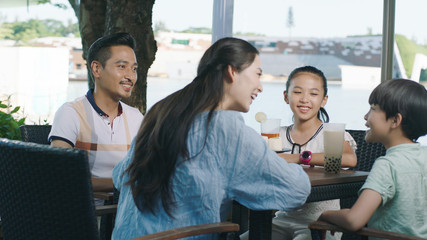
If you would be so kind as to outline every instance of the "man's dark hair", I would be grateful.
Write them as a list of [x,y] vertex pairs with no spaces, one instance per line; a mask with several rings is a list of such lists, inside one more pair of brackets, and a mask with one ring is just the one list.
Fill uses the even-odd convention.
[[392,79],[384,82],[377,86],[370,95],[369,100],[369,105],[377,105],[385,112],[387,120],[388,118],[396,116],[399,112],[402,116],[402,130],[407,137],[413,141],[416,141],[419,137],[427,134],[427,91],[424,86],[411,80],[401,79]]
[[90,47],[88,51],[87,63],[89,67],[94,60],[95,60],[101,63],[102,67],[106,67],[105,66],[106,61],[111,57],[110,47],[114,46],[123,45],[128,46],[134,50],[136,46],[134,38],[128,33],[120,32],[122,33],[117,33],[101,37],[94,42]]

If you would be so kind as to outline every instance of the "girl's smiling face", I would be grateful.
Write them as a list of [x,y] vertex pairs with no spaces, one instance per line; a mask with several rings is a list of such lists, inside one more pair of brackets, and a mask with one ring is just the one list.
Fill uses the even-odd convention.
[[325,106],[327,102],[328,96],[325,96],[322,79],[315,74],[306,72],[302,72],[295,75],[290,84],[287,92],[284,92],[284,98],[287,104],[289,104],[292,111],[294,115],[295,121],[305,121],[310,120],[317,117],[320,108]]

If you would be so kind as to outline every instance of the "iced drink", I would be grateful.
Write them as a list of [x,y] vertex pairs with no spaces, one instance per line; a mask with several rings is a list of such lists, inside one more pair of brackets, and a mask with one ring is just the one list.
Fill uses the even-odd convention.
[[269,139],[279,137],[280,123],[281,120],[279,119],[268,119],[261,123],[261,135],[264,136],[268,137]]
[[341,162],[343,150],[345,124],[328,123],[324,123],[324,127],[323,131],[324,133],[324,167],[326,172],[337,173],[341,170]]

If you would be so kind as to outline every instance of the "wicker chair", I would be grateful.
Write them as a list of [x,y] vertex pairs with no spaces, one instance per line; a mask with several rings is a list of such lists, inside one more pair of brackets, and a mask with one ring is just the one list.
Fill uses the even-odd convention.
[[345,130],[349,132],[356,142],[357,144],[357,148],[356,153],[358,162],[354,170],[363,171],[369,171],[372,167],[375,160],[376,159],[381,156],[385,156],[386,150],[381,143],[369,143],[365,141],[366,130]]
[[[398,240],[425,240],[427,239],[404,234],[387,231],[365,227],[355,232],[351,232],[354,234],[365,238],[370,237],[374,237],[383,239]],[[326,222],[320,221],[311,222],[308,228],[318,230],[316,231],[312,231],[312,239],[314,240],[318,239],[322,239],[320,235],[321,235],[321,231],[331,230],[337,232],[349,232],[344,229],[332,224]]]
[[51,130],[51,125],[21,125],[20,128],[21,133],[22,141],[26,142],[30,142],[42,144],[49,144],[48,140],[48,136]]
[[[239,231],[239,225],[234,223],[226,222],[219,222],[221,223],[216,223],[197,225],[179,228],[169,230],[147,235],[140,237],[135,238],[132,240],[169,240],[178,239],[186,237],[201,235],[213,233],[235,233]],[[228,235],[222,234],[219,239],[229,239]]]
[[[58,148],[45,145],[4,139],[0,139],[0,190],[0,215],[2,219],[2,230],[4,239],[100,239],[96,217],[101,215],[115,213],[118,205],[99,206],[95,208],[94,203],[87,155],[85,151],[77,149]],[[214,223],[197,226],[199,225],[178,229],[173,229],[163,233],[146,236],[141,239],[173,239],[210,233],[235,232],[239,231],[239,225],[230,223]],[[163,236],[165,238],[153,238]]]
[[[52,125],[21,125],[20,128],[22,140],[25,142],[30,142],[49,145],[48,138]],[[109,214],[102,216],[101,220],[100,229],[100,233],[101,239],[107,240],[111,239],[112,231],[114,227],[114,222],[115,214]],[[95,197],[105,200],[105,205],[110,205],[117,204],[117,201],[114,201],[111,194],[98,192],[100,193],[94,192]]]
[[2,219],[2,230],[5,239],[99,239],[98,229],[92,191],[87,155],[85,151],[74,149],[56,148],[45,145],[0,139],[0,183],[0,215]]

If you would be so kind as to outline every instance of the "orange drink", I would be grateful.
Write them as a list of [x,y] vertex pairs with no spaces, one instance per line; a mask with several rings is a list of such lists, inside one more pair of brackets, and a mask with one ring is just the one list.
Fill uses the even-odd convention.
[[281,119],[266,119],[265,121],[261,122],[261,135],[264,136],[268,137],[269,139],[272,138],[279,137],[280,125]]
[[267,136],[265,137],[272,138],[279,137],[279,133],[261,133],[262,136]]

